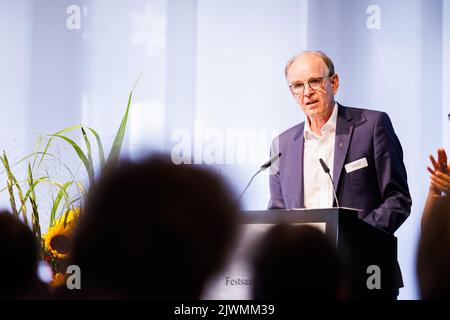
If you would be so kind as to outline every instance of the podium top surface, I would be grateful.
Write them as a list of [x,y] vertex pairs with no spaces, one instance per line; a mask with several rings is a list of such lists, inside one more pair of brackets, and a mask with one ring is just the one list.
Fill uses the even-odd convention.
[[322,222],[335,224],[344,219],[347,220],[352,220],[357,219],[357,210],[349,208],[339,208],[336,207],[332,208],[308,209],[280,209],[258,210],[246,210],[242,211],[242,223],[247,224],[259,224],[290,223],[315,223]]

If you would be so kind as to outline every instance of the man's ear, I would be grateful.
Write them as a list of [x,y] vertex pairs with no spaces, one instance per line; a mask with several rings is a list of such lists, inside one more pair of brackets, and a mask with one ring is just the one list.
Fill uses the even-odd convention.
[[336,95],[339,87],[339,77],[336,73],[332,78],[332,85],[333,95]]

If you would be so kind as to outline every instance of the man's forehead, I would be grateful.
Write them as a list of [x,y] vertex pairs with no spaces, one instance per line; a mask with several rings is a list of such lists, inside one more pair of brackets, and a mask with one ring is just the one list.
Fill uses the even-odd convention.
[[316,55],[310,54],[308,53],[297,57],[290,67],[288,73],[288,77],[297,79],[306,77],[307,78],[315,76],[322,76],[326,74],[327,69],[326,65],[322,59]]

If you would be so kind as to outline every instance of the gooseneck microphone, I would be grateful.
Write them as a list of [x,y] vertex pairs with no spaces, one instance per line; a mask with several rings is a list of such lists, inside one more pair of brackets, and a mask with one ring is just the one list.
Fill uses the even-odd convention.
[[335,187],[334,182],[330,174],[330,170],[328,166],[326,164],[322,158],[319,158],[319,161],[325,173],[328,174],[329,177],[331,181],[333,188],[333,195],[336,202],[337,207],[340,207],[337,196]]
[[238,202],[239,202],[250,185],[255,177],[261,172],[265,170],[271,166],[276,160],[280,158],[282,154],[280,153],[276,153],[278,154],[273,155],[269,160],[262,165],[261,166],[259,170],[252,176],[249,182],[241,194],[238,200]]

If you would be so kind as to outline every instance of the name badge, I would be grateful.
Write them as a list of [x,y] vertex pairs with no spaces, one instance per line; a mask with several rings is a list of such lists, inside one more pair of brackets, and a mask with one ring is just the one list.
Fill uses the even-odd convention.
[[359,159],[345,165],[345,169],[347,173],[348,173],[364,168],[368,166],[367,160],[365,156],[364,158]]

